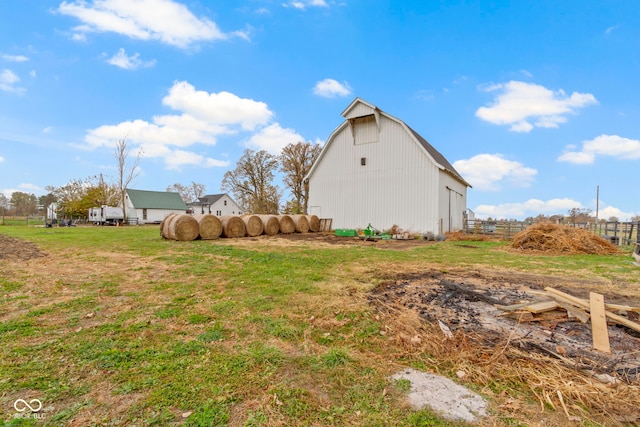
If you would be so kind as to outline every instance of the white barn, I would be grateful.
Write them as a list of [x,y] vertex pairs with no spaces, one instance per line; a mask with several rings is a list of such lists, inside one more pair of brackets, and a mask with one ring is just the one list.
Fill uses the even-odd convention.
[[127,221],[131,223],[134,222],[140,224],[159,223],[168,215],[174,213],[186,213],[187,207],[179,194],[175,192],[166,192],[126,189],[125,200]]
[[309,187],[309,214],[332,219],[332,228],[365,228],[368,224],[385,231],[395,225],[406,231],[441,233],[463,229],[468,184],[446,159],[422,137],[402,121],[382,111],[377,107],[357,97],[341,114],[346,120],[333,131],[307,176]]

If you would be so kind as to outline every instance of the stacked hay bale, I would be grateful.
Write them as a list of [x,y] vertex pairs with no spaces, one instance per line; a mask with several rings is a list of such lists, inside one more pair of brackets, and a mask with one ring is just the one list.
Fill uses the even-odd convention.
[[221,216],[220,219],[222,223],[223,229],[222,236],[229,238],[237,238],[244,237],[247,232],[245,222],[240,217],[236,216]]
[[287,215],[278,215],[278,218],[280,226],[280,232],[283,234],[289,234],[294,233],[296,229],[295,224],[291,216]]
[[292,215],[291,217],[294,223],[295,227],[295,231],[299,233],[305,233],[309,232],[310,229],[309,224],[307,217],[308,216],[302,215]]
[[312,232],[318,232],[320,229],[320,220],[318,216],[316,215],[306,215],[309,225],[309,231]]
[[186,241],[195,240],[199,234],[199,225],[197,220],[193,216],[186,214],[171,214],[165,218],[161,224],[161,235],[166,239],[182,241]]
[[280,223],[278,219],[275,215],[258,215],[261,220],[263,224],[263,228],[264,234],[270,236],[278,234],[280,231]]
[[246,230],[246,235],[250,237],[254,237],[263,234],[264,226],[262,221],[259,216],[255,215],[243,215],[242,218],[245,224]]
[[319,231],[320,221],[316,215],[244,215],[240,216],[232,215],[219,217],[211,214],[168,214],[160,225],[160,233],[163,239],[185,241],[199,239],[208,240],[221,238],[239,238],[247,236],[252,237],[263,235],[273,236],[280,233],[285,234],[314,232]]
[[210,214],[198,214],[193,216],[197,221],[199,225],[199,237],[206,240],[209,239],[216,239],[220,237],[222,233],[222,224],[220,220],[217,216]]

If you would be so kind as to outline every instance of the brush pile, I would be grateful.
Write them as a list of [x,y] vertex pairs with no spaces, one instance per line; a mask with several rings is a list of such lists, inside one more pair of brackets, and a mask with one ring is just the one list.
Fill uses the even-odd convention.
[[521,251],[542,252],[550,254],[591,254],[602,255],[615,254],[619,252],[617,247],[610,242],[583,229],[550,223],[540,223],[531,226],[519,233],[515,235],[509,248]]

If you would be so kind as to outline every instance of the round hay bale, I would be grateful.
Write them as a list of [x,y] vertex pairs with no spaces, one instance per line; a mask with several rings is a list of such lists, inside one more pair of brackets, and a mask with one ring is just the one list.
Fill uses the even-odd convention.
[[278,234],[280,231],[280,225],[279,221],[277,217],[273,215],[257,215],[261,220],[263,224],[264,234],[269,236]]
[[216,239],[220,237],[222,233],[222,224],[220,220],[217,216],[210,214],[197,214],[193,217],[198,221],[199,227],[199,234],[201,239]]
[[244,221],[240,217],[236,216],[221,216],[220,220],[222,224],[222,236],[229,238],[238,238],[246,236],[246,227]]
[[318,232],[320,229],[320,220],[318,216],[316,215],[306,215],[309,225],[309,231],[314,232]]
[[198,223],[190,214],[179,214],[169,219],[166,223],[168,228],[168,237],[173,240],[182,241],[188,241],[195,240],[199,234],[199,228]]
[[295,232],[295,224],[291,216],[287,215],[278,215],[278,217],[280,232],[284,234],[290,234]]
[[246,236],[253,237],[258,236],[262,234],[264,230],[264,226],[262,220],[256,215],[243,215],[242,218],[245,224],[246,230]]
[[304,215],[290,215],[293,220],[295,227],[295,231],[299,233],[305,233],[309,232],[310,226],[309,228],[309,223],[306,216]]
[[614,254],[619,252],[618,248],[610,242],[583,229],[550,223],[539,223],[531,226],[515,235],[510,245],[510,248],[523,251],[543,252],[551,254],[595,254],[599,255]]
[[169,214],[165,216],[160,225],[160,233],[163,239],[170,239],[169,235],[169,231],[168,225],[171,219],[172,218],[178,214]]

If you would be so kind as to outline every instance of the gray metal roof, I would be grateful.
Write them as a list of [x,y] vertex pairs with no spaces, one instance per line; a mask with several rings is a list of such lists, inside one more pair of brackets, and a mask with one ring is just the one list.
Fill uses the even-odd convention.
[[411,132],[414,136],[437,163],[441,165],[444,169],[460,181],[465,184],[470,188],[471,186],[455,169],[445,157],[437,150],[425,139],[409,126],[405,124],[405,125]]
[[217,194],[213,195],[206,195],[198,199],[198,203],[201,204],[213,204],[225,195],[226,194]]

